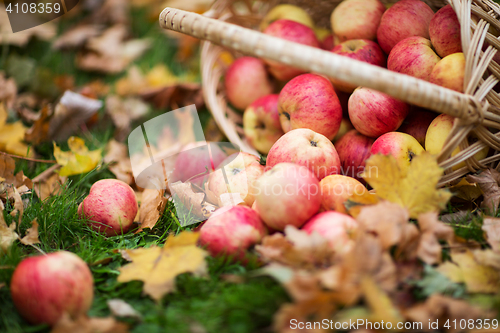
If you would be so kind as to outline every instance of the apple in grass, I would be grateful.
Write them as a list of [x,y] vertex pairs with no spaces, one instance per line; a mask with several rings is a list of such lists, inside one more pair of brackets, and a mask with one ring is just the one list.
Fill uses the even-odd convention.
[[384,53],[389,54],[394,46],[402,40],[414,36],[420,36],[425,38],[429,38],[429,24],[434,14],[431,8],[425,2],[418,0],[402,0],[397,2],[384,12],[377,30],[377,40]]
[[115,179],[103,179],[94,183],[91,188],[89,194],[78,207],[78,214],[80,218],[87,218],[90,226],[95,230],[108,236],[112,236],[128,232],[132,225],[137,214],[138,208],[135,193],[129,185],[122,181]]
[[409,112],[410,106],[406,103],[388,95],[369,88],[359,87],[352,94],[349,99],[348,106],[349,117],[355,129],[364,135],[374,138],[376,138],[383,134],[397,130]]
[[419,36],[415,36],[404,39],[393,47],[389,55],[387,63],[387,67],[389,70],[412,76],[424,80],[429,81],[430,75],[435,66],[441,59],[433,50],[430,40]]
[[382,2],[378,0],[344,0],[334,9],[331,15],[331,24],[333,32],[338,37],[341,42],[354,39],[362,39],[375,40],[377,36],[377,30],[382,16],[386,9]]
[[244,111],[243,120],[243,125],[245,137],[252,146],[261,153],[267,154],[272,146],[284,133],[281,126],[278,110],[278,94],[272,94],[260,98],[255,101]]
[[[365,39],[352,39],[344,42],[334,47],[330,52],[340,55],[381,67],[386,67],[386,57],[382,50],[376,42]],[[357,86],[349,84],[331,77],[330,79],[335,87],[334,88],[344,92],[351,93]]]
[[10,288],[13,302],[16,308],[25,319],[32,324],[47,324],[53,327],[66,312],[73,320],[86,314],[91,306],[93,298],[93,277],[86,263],[75,254],[64,251],[60,251],[44,255],[35,256],[24,259],[16,268],[12,276]]
[[465,67],[466,61],[463,53],[460,52],[451,54],[441,59],[434,67],[430,75],[429,80],[432,83],[460,92],[464,92],[464,85]]
[[408,115],[403,122],[403,124],[399,127],[398,131],[408,134],[412,136],[425,148],[425,138],[428,127],[437,115],[436,113],[425,109],[414,106],[410,106],[410,111]]
[[227,254],[237,259],[244,260],[246,252],[251,246],[261,242],[262,238],[267,234],[267,229],[256,211],[246,206],[225,206],[216,210],[203,225],[200,229],[200,236],[199,241],[200,245],[205,246],[211,255],[215,256]]
[[[284,19],[280,19],[270,24],[263,32],[268,35],[284,39],[293,42],[313,47],[319,48],[320,45],[314,31],[310,27],[294,21]],[[270,60],[265,60],[268,65],[269,72],[277,79],[283,81],[287,81],[305,72],[303,70],[295,68],[285,64]]]
[[275,165],[269,170],[264,173],[255,183],[256,190],[255,195],[256,207],[262,219],[267,226],[278,231],[282,231],[288,225],[292,225],[299,228],[319,210],[321,203],[321,194],[319,188],[319,182],[315,175],[306,167],[292,163],[280,163]]
[[[440,114],[430,124],[426,134],[425,141],[425,145],[426,149],[429,153],[437,155],[441,152],[448,137],[452,129],[454,122],[455,118],[451,116],[444,114]],[[487,156],[489,149],[490,148],[486,147],[475,154],[474,158],[479,161]],[[462,162],[452,167],[453,170],[456,170],[467,165],[465,162]],[[450,155],[454,156],[460,152],[460,148],[456,147],[454,151]],[[471,139],[470,142],[471,144],[473,139]]]
[[372,145],[370,153],[375,154],[391,155],[394,156],[401,171],[406,174],[413,158],[425,151],[417,140],[408,134],[399,132],[390,132],[380,136],[380,137],[376,139]]
[[298,164],[307,168],[320,180],[329,175],[340,173],[340,161],[338,155],[334,146],[330,140],[324,136],[309,129],[304,128],[293,130],[283,135],[273,146],[269,152],[266,161],[266,169],[271,168],[278,164],[286,162]]
[[254,199],[254,183],[264,172],[264,166],[260,164],[260,160],[257,156],[244,152],[240,152],[229,156],[220,164],[220,168],[209,175],[207,187],[218,198],[225,193],[239,193],[246,205],[252,206]]
[[363,183],[365,182],[360,176],[365,168],[365,161],[369,158],[371,147],[375,139],[366,136],[353,129],[344,135],[340,140],[335,143],[335,147],[340,158],[342,174],[353,178]]
[[245,56],[237,59],[230,65],[226,72],[224,80],[224,84],[227,97],[230,103],[238,109],[243,110],[258,98],[271,94],[274,89],[273,83],[266,69],[264,62],[260,59],[252,57]]
[[437,54],[443,58],[453,53],[462,52],[461,37],[460,24],[456,14],[452,7],[448,4],[437,11],[432,18],[429,25],[429,34],[431,42]]
[[303,74],[291,80],[284,86],[279,95],[278,106],[279,115],[282,128],[285,133],[298,128],[307,128],[325,136],[331,141],[338,132],[342,118],[342,110],[340,102],[330,81],[322,76],[311,74]]
[[283,19],[294,21],[302,24],[310,28],[314,28],[314,23],[311,17],[305,10],[300,7],[294,5],[288,4],[281,4],[272,8],[264,17],[261,22],[259,26],[260,31],[264,31],[269,25],[278,20]]
[[321,209],[326,211],[333,210],[342,213],[347,213],[344,203],[354,194],[361,195],[368,190],[366,188],[361,182],[351,177],[342,175],[331,175],[324,178],[320,181],[320,189],[322,198]]
[[359,224],[355,219],[348,215],[338,212],[328,211],[317,214],[304,224],[302,230],[309,234],[316,232],[327,240],[331,248],[338,253],[342,253],[348,251],[355,244],[351,236],[357,231]]

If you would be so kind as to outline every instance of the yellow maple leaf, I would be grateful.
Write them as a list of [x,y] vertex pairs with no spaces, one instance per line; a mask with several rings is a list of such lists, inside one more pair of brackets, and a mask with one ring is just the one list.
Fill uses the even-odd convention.
[[207,252],[196,246],[199,237],[198,233],[185,231],[176,236],[170,235],[167,239],[165,245],[161,247],[140,248],[126,251],[133,262],[120,268],[120,274],[118,278],[118,282],[128,282],[134,280],[139,280],[144,281],[144,291],[154,299],[158,301],[167,293],[172,292],[175,288],[175,278],[180,274],[190,272],[198,276],[204,276],[207,272],[207,267],[205,259]]
[[411,164],[406,173],[398,167],[396,159],[391,155],[372,155],[366,162],[366,166],[362,176],[375,190],[378,197],[400,205],[408,209],[411,217],[416,218],[423,213],[434,211],[438,211],[444,208],[452,194],[447,190],[435,188],[444,170],[439,167],[435,158],[430,154],[424,153],[414,157]]
[[29,150],[28,145],[22,142],[25,136],[27,128],[23,126],[22,121],[6,124],[8,116],[7,111],[3,103],[0,103],[0,151],[4,151],[13,154],[21,156],[25,156],[34,157],[34,154],[33,150]]
[[70,137],[68,140],[68,145],[71,151],[63,152],[54,142],[54,156],[56,160],[62,167],[59,171],[59,176],[68,176],[75,175],[91,171],[97,166],[101,159],[102,155],[102,150],[100,149],[89,151],[85,144],[83,139],[76,137]]

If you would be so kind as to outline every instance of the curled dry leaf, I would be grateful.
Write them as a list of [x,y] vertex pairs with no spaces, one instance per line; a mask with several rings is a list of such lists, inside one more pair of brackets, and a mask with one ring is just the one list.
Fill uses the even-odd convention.
[[128,184],[132,184],[134,180],[130,159],[128,156],[128,150],[126,145],[113,139],[108,142],[106,146],[106,153],[103,159],[104,163],[109,164],[109,169],[118,179],[123,181]]
[[466,178],[468,182],[472,183],[476,183],[479,187],[484,197],[481,206],[487,210],[488,214],[495,215],[495,214],[500,203],[500,189],[499,185],[500,181],[500,172],[494,169],[489,168],[485,170],[478,175],[468,175]]
[[435,212],[423,213],[418,217],[418,221],[421,233],[417,253],[419,259],[430,265],[436,264],[442,262],[442,247],[438,240],[444,240],[450,245],[454,244],[455,235],[452,227],[446,225],[438,219],[438,214]]
[[116,317],[123,317],[132,318],[140,321],[142,318],[141,314],[134,309],[131,305],[124,301],[120,299],[111,299],[107,301],[107,304],[112,314]]
[[146,189],[142,192],[141,201],[139,215],[139,220],[140,228],[135,232],[137,233],[142,231],[143,229],[148,228],[152,229],[156,224],[160,217],[163,213],[165,209],[168,199],[165,195],[165,190]]
[[68,140],[68,145],[71,151],[63,152],[54,142],[54,156],[56,160],[62,167],[58,172],[60,176],[66,176],[75,175],[88,172],[94,169],[100,161],[102,152],[101,149],[91,151],[87,148],[83,139],[76,137],[70,137]]
[[486,234],[488,242],[495,252],[500,252],[500,218],[487,217],[485,216],[483,220],[483,224],[482,229]]
[[21,243],[25,245],[31,245],[40,243],[38,236],[39,236],[38,229],[38,225],[39,227],[36,217],[31,223],[32,226],[28,229],[27,230],[25,236],[21,239],[20,240]]
[[207,273],[207,265],[205,259],[207,252],[196,246],[199,237],[198,233],[185,231],[176,236],[172,235],[168,237],[164,246],[160,247],[141,248],[133,250],[126,250],[132,259],[131,263],[120,268],[120,274],[118,277],[118,282],[128,282],[134,280],[139,280],[144,281],[144,291],[158,302],[165,294],[175,290],[175,278],[180,274],[190,272],[197,276],[205,276]]
[[115,137],[118,141],[124,140],[130,133],[131,128],[130,126],[131,122],[145,115],[149,110],[148,105],[136,98],[132,98],[122,99],[115,95],[111,95],[106,98],[106,112],[111,118],[116,128]]
[[406,175],[401,171],[398,166],[395,158],[391,155],[372,155],[366,162],[365,170],[362,176],[375,190],[377,196],[382,199],[398,204],[403,207],[407,208],[412,218],[416,218],[423,213],[433,211],[439,211],[444,208],[452,194],[448,190],[440,189],[436,189],[437,184],[443,172],[442,168],[439,167],[435,157],[428,153],[424,153],[414,157]]
[[24,204],[20,194],[19,193],[16,187],[13,187],[13,189],[14,209],[10,212],[10,215],[14,217],[18,214],[18,223],[20,224],[22,220],[22,216],[24,212]]
[[49,197],[54,195],[58,195],[63,185],[66,181],[68,177],[62,177],[56,172],[61,166],[57,164],[44,171],[33,179],[34,188],[35,192],[40,200],[43,201]]
[[[195,193],[191,187],[191,183],[187,182],[184,183],[180,181],[169,185],[170,191],[173,196],[177,196],[180,202],[185,208],[189,212],[195,216],[200,218],[204,216],[204,211],[202,203],[204,202],[205,197],[205,193]],[[179,206],[175,200],[174,202],[176,205],[176,209],[183,209]]]
[[18,173],[14,175],[15,165],[14,159],[6,155],[0,154],[0,198],[4,199],[4,200],[8,197],[12,198],[14,193],[13,187],[14,189],[15,187],[20,195],[28,193],[33,186],[32,182],[29,178],[24,175],[23,171],[19,171]]
[[129,333],[128,324],[122,323],[111,317],[100,318],[81,316],[75,319],[72,319],[65,313],[52,329],[50,333],[65,333],[69,332],[76,333]]
[[52,108],[48,105],[47,105],[41,109],[33,123],[32,127],[27,130],[24,137],[25,141],[36,145],[42,142],[49,140],[49,136],[50,120],[53,115]]
[[4,103],[7,109],[9,109],[13,107],[14,106],[14,102],[16,98],[17,92],[17,87],[16,83],[13,78],[6,79],[5,77],[5,73],[2,71],[0,71],[0,102]]
[[90,119],[102,106],[102,102],[98,100],[86,97],[82,95],[70,91],[66,91],[55,108],[54,114],[50,121],[48,137],[51,140],[57,140],[55,141],[65,140],[77,130],[80,126]]

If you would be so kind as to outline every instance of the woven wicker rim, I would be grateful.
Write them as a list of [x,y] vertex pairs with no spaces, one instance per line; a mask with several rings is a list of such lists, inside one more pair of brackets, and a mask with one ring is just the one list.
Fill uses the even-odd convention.
[[[500,41],[488,31],[491,24],[500,31],[500,6],[491,0],[450,0],[460,22],[462,46],[466,61],[464,88],[465,93],[461,93],[432,84],[426,81],[337,55],[333,53],[272,37],[250,29],[226,22],[239,15],[234,8],[236,1],[220,0],[215,2],[210,11],[202,15],[166,7],[160,15],[160,27],[176,31],[204,40],[201,57],[202,64],[201,69],[205,100],[217,123],[231,142],[241,147],[243,151],[258,153],[242,138],[241,115],[228,106],[224,93],[220,86],[220,80],[224,74],[226,67],[220,60],[220,55],[226,48],[249,55],[277,61],[297,67],[309,72],[313,72],[336,78],[354,85],[362,86],[380,91],[409,103],[450,115],[456,118],[451,132],[438,158],[439,163],[446,171],[440,182],[441,186],[451,184],[468,173],[494,166],[500,157],[500,95],[493,90],[500,77],[500,66],[492,60],[496,52],[500,47]],[[257,11],[265,11],[269,2],[245,1],[242,8],[247,11],[249,18]],[[495,154],[480,161],[475,160],[474,155],[486,146],[494,148]],[[469,134],[474,134],[479,140],[473,144],[469,144],[467,138]],[[466,166],[454,171],[450,168],[464,161]],[[471,12],[481,19],[477,24],[471,20]],[[462,149],[456,156],[449,157],[457,146]],[[491,45],[485,51],[481,51],[485,40]]]

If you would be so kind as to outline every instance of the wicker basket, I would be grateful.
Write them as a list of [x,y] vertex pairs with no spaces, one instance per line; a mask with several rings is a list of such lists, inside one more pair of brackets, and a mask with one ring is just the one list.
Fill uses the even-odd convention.
[[[229,49],[233,52],[274,60],[300,68],[306,71],[333,77],[354,85],[375,89],[412,104],[450,115],[456,118],[453,128],[438,158],[445,171],[439,185],[444,186],[455,182],[467,173],[490,167],[500,168],[500,120],[500,95],[493,90],[500,77],[500,66],[492,59],[500,45],[500,41],[487,31],[490,24],[500,29],[500,6],[490,0],[450,0],[462,27],[461,34],[462,46],[466,61],[464,93],[453,91],[422,80],[318,49],[272,37],[251,29],[256,26],[261,18],[275,2],[248,0],[218,0],[206,14],[202,15],[166,7],[160,15],[160,24],[162,28],[173,30],[202,39],[201,70],[205,100],[217,123],[231,142],[241,147],[243,151],[257,153],[243,138],[241,124],[242,116],[228,105],[220,83],[227,66],[220,59],[221,53]],[[339,1],[305,0],[285,1],[298,5],[309,11],[318,25],[328,26],[330,13]],[[478,162],[473,156],[487,145],[494,150],[494,154]],[[433,2],[428,4],[435,9],[445,6],[445,2]],[[467,138],[471,133],[480,140],[470,145]],[[464,161],[466,166],[452,172],[451,167]],[[481,19],[476,25],[471,19],[471,12]],[[452,152],[459,145],[461,152],[450,158]],[[482,46],[486,39],[490,45],[483,53]]]

